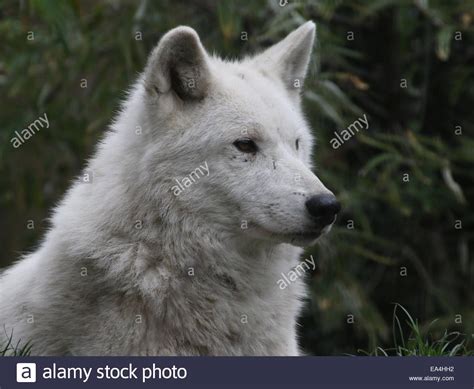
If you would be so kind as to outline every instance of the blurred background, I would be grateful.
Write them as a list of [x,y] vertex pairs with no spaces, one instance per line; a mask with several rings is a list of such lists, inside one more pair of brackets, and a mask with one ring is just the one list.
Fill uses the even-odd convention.
[[[275,42],[309,18],[317,22],[317,44],[305,88],[304,109],[319,141],[315,153],[316,170],[324,183],[338,195],[344,210],[331,234],[320,246],[308,250],[305,258],[312,253],[318,265],[308,279],[311,292],[299,326],[301,346],[308,354],[323,355],[359,354],[359,348],[371,352],[377,347],[393,347],[393,303],[403,304],[424,332],[429,328],[434,340],[447,331],[461,331],[471,347],[474,334],[473,261],[474,217],[471,207],[474,191],[474,1],[412,0],[337,1],[218,1],[207,0],[179,1],[118,1],[41,0],[0,1],[0,11],[0,267],[8,266],[21,254],[35,249],[48,226],[50,211],[64,193],[73,177],[78,174],[117,110],[126,90],[144,67],[147,55],[163,33],[179,24],[194,26],[208,50],[230,58],[252,53]],[[360,131],[336,150],[331,147],[329,139],[365,113],[369,120],[369,129]],[[11,146],[10,138],[46,112],[51,123],[17,149]]]

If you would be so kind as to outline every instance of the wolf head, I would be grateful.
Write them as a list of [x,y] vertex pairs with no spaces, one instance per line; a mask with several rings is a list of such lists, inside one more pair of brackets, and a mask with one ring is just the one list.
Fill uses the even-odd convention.
[[279,243],[289,243],[300,246],[311,244],[321,234],[329,230],[340,208],[334,196],[311,171],[311,153],[314,140],[300,108],[300,93],[307,70],[315,35],[315,23],[307,22],[278,43],[258,55],[238,62],[221,60],[207,53],[195,31],[188,27],[178,27],[168,32],[150,55],[142,80],[145,99],[146,132],[146,168],[153,184],[162,188],[159,195],[167,197],[167,207],[200,219],[221,231]]

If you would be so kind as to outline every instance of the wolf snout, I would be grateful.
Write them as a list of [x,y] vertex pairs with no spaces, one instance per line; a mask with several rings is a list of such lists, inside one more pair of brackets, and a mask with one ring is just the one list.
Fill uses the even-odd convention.
[[340,212],[341,208],[340,204],[332,193],[325,193],[311,196],[306,202],[305,205],[308,212],[318,225],[321,229],[334,222],[336,215]]

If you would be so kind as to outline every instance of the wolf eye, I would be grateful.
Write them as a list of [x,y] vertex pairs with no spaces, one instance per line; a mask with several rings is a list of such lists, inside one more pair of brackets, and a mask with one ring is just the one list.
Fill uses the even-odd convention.
[[295,145],[296,150],[299,150],[299,146],[300,140],[299,137],[297,140],[296,138]]
[[233,144],[239,151],[246,153],[255,153],[258,151],[258,147],[254,141],[250,139],[246,138],[244,139],[240,139],[235,141]]

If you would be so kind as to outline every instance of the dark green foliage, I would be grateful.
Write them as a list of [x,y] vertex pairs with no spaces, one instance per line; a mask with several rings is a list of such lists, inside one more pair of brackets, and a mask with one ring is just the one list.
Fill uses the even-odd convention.
[[[18,257],[19,252],[35,249],[45,230],[50,209],[62,196],[72,178],[79,172],[119,105],[124,92],[142,69],[148,53],[164,31],[181,24],[191,25],[199,32],[206,47],[230,58],[252,53],[274,42],[307,19],[317,22],[317,48],[305,89],[305,111],[317,135],[316,170],[322,181],[338,195],[344,210],[332,232],[319,247],[307,250],[319,264],[309,279],[311,298],[301,320],[301,344],[309,354],[338,355],[390,345],[392,303],[398,302],[420,320],[416,328],[432,323],[430,330],[436,340],[451,332],[474,334],[472,249],[474,216],[470,207],[474,192],[474,111],[474,2],[434,0],[398,1],[290,1],[283,8],[275,1],[234,2],[230,1],[61,1],[2,1],[0,11],[0,89],[2,98],[0,120],[0,265],[6,266]],[[46,111],[52,125],[15,150],[9,138]],[[364,113],[371,123],[336,150],[329,145],[334,132],[342,130]],[[28,31],[34,31],[35,40],[27,40]],[[33,220],[35,229],[26,229],[28,220]],[[242,32],[246,32],[249,40],[242,40]],[[87,88],[81,88],[82,81],[87,79]]]

